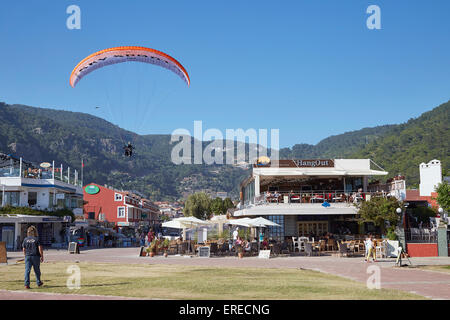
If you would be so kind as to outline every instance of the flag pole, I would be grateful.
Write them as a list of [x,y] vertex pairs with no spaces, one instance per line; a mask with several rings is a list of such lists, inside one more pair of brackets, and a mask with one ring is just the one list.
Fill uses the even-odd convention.
[[83,187],[83,179],[84,163],[83,158],[82,156],[81,163],[81,184]]

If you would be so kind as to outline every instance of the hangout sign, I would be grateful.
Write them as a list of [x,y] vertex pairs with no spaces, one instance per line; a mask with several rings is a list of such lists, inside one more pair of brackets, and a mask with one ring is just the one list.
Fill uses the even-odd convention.
[[94,185],[89,185],[85,187],[85,192],[92,195],[97,194],[100,190],[98,186]]
[[334,167],[334,161],[330,159],[324,160],[319,160],[293,160],[295,161],[297,166],[300,167]]

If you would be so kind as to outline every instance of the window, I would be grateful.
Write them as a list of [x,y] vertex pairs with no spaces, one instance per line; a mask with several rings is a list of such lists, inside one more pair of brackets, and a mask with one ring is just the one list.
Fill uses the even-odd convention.
[[49,198],[48,207],[51,208],[53,207],[54,195],[54,193],[52,192],[49,193]]
[[117,210],[118,210],[117,213],[117,217],[120,218],[125,218],[125,207],[118,207]]
[[20,194],[20,192],[5,192],[5,197],[4,201],[5,205],[18,206],[19,206]]
[[116,193],[115,194],[115,201],[122,201],[123,199],[122,194]]
[[271,221],[280,225],[279,227],[277,226],[269,226],[268,229],[269,237],[270,237],[279,241],[284,240],[284,216],[282,215],[274,215],[272,216],[267,216],[267,219]]
[[28,192],[28,204],[29,206],[33,206],[37,204],[37,192]]

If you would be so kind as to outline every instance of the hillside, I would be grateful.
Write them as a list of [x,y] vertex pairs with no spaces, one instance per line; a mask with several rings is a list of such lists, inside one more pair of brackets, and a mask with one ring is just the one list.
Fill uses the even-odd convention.
[[449,170],[450,166],[450,101],[449,101],[420,116],[405,123],[396,125],[387,125],[363,129],[329,137],[321,141],[317,145],[299,144],[295,145],[291,148],[280,149],[280,158],[369,158],[389,172],[389,178],[398,174],[406,176],[408,187],[416,187],[419,183],[419,163],[426,163],[433,159],[439,159],[443,164],[443,170]]
[[[0,150],[7,153],[12,153],[34,162],[50,161],[55,160],[56,164],[62,163],[79,170],[81,166],[81,158],[84,157],[84,183],[95,182],[102,184],[107,184],[118,188],[138,190],[155,200],[171,200],[180,198],[183,194],[202,190],[213,193],[219,191],[231,192],[234,197],[238,196],[237,186],[248,171],[232,166],[176,165],[171,162],[170,156],[173,145],[170,144],[170,135],[152,135],[140,136],[120,128],[102,119],[87,114],[0,103]],[[127,141],[132,141],[136,148],[135,156],[130,159],[123,156],[122,146]]]
[[[226,191],[236,199],[238,195],[238,185],[250,172],[235,166],[223,165],[176,165],[171,162],[170,156],[173,145],[170,144],[170,135],[139,135],[122,129],[100,118],[87,114],[0,103],[0,152],[12,153],[34,162],[55,160],[57,164],[63,163],[75,169],[80,169],[82,156],[85,162],[84,183],[94,182],[111,185],[117,188],[138,190],[155,200],[175,200],[195,191],[205,191],[212,194],[219,191]],[[410,119],[407,123],[387,125],[353,131],[326,138],[315,145],[299,144],[280,150],[280,158],[370,158],[389,172],[391,176],[398,174],[406,175],[408,186],[417,185],[419,176],[418,164],[437,158],[443,162],[444,169],[448,170],[450,165],[450,101],[414,119]],[[130,159],[123,156],[122,146],[127,141],[132,141],[136,148],[135,156]]]

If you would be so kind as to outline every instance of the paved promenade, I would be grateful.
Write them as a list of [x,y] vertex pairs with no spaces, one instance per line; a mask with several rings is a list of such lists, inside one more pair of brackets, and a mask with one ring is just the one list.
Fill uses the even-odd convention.
[[[381,287],[401,290],[414,293],[434,299],[450,299],[450,273],[424,270],[407,267],[400,268],[395,266],[395,259],[384,259],[375,263],[365,263],[361,257],[340,258],[331,256],[307,257],[302,256],[284,257],[279,257],[268,259],[260,259],[256,257],[247,257],[240,259],[233,257],[189,258],[181,256],[170,256],[166,258],[159,256],[151,258],[138,256],[139,248],[110,248],[102,249],[82,250],[80,254],[70,254],[63,250],[48,250],[44,253],[46,261],[91,262],[126,264],[169,264],[193,266],[240,267],[265,268],[293,268],[314,270],[347,278],[365,283],[369,277],[368,266],[380,266]],[[410,258],[413,266],[434,265],[450,265],[450,258]],[[21,252],[8,252],[8,264],[14,263],[23,258]],[[0,299],[5,299],[3,294],[0,290]],[[53,299],[63,299],[58,294]]]

